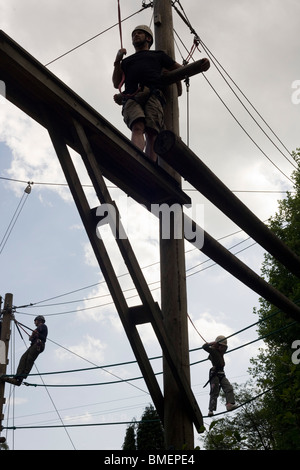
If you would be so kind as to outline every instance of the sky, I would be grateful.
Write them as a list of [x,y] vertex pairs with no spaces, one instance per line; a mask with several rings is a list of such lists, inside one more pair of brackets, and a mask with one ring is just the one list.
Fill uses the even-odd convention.
[[[44,314],[49,331],[45,352],[38,357],[33,373],[70,371],[63,373],[28,377],[28,382],[39,386],[7,388],[4,426],[15,426],[16,430],[3,432],[11,449],[71,450],[122,449],[127,422],[140,419],[151,399],[96,260],[46,130],[0,96],[0,264],[0,296],[12,292],[16,320],[32,329],[35,315]],[[300,5],[297,0],[212,0],[181,0],[180,4],[202,42],[192,58],[198,60],[211,54],[211,68],[203,75],[192,77],[188,93],[185,86],[179,101],[181,138],[193,151],[250,209],[261,221],[266,221],[277,212],[278,203],[292,187],[291,177],[294,167],[290,153],[299,147],[299,41]],[[111,80],[114,59],[120,46],[117,0],[67,0],[63,1],[0,0],[0,28],[72,89],[130,139],[130,133],[123,122],[119,107],[113,103],[114,90]],[[231,335],[258,321],[253,309],[259,307],[259,297],[187,242],[186,257],[190,359],[192,388],[203,415],[207,415],[208,387],[203,389],[210,366],[202,349],[203,340],[212,342],[218,334]],[[158,225],[154,217],[109,182],[107,182],[125,220],[133,247],[155,300],[160,302]],[[192,199],[193,205],[203,207],[203,228],[239,258],[260,275],[265,251],[184,180],[181,185]],[[128,55],[134,52],[130,39],[132,29],[139,24],[152,25],[153,8],[142,9],[142,0],[121,0],[122,39]],[[243,385],[249,378],[250,358],[255,357],[263,342],[259,341],[226,355],[226,374],[230,381]],[[130,306],[138,302],[131,280],[109,234],[104,232],[108,250]],[[182,64],[193,44],[193,35],[177,13],[173,11],[176,61]],[[144,324],[139,330],[149,358],[159,357],[151,362],[160,384],[162,380],[161,350],[150,327]],[[9,355],[12,374],[28,344],[28,335],[13,328]],[[98,204],[78,155],[73,151],[72,155],[90,203]],[[229,350],[256,339],[257,331],[253,327],[229,338]],[[28,182],[32,182],[30,195],[24,192]],[[199,436],[195,430],[195,445],[200,445]],[[225,411],[221,401],[217,411]],[[63,424],[77,426],[64,428]]]

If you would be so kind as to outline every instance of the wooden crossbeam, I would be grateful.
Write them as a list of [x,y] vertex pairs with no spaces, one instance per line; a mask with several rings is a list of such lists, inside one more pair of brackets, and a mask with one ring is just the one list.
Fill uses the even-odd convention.
[[171,162],[176,171],[189,182],[218,208],[247,233],[295,275],[300,277],[300,258],[260,220],[227,188],[223,182],[219,180],[209,168],[171,131],[163,131],[158,136],[155,145],[156,152],[169,163]]
[[[139,322],[128,306],[103,242],[96,234],[95,216],[88,203],[62,134],[55,122],[54,116],[48,115],[48,122],[47,127],[52,141],[83,223],[102,272],[105,278],[126,333],[156,408],[162,420],[164,415],[163,397],[136,327]],[[143,304],[144,321],[148,318],[152,325],[165,356],[169,363],[191,418],[199,431],[203,425],[203,418],[195,398],[180,367],[176,357],[176,353],[165,331],[159,306],[153,299],[131,247],[128,239],[116,237],[116,241],[131,275]],[[78,141],[78,148],[91,178],[96,192],[100,202],[114,205],[100,171],[94,154],[83,128],[78,122],[74,120],[74,133],[77,133]]]
[[207,70],[210,66],[208,59],[201,59],[194,62],[166,73],[162,77],[162,81],[164,85],[168,85],[185,79],[185,78],[193,76]]
[[[154,301],[148,285],[143,274],[130,243],[127,237],[120,237],[119,233],[125,234],[125,230],[122,226],[119,216],[116,226],[114,218],[109,218],[112,230],[116,235],[115,239],[130,274],[143,305],[143,323],[147,319],[151,323],[164,354],[182,395],[185,404],[195,425],[196,429],[200,430],[203,425],[202,415],[195,398],[185,376],[182,371],[174,348],[165,330],[162,314],[158,304]],[[82,148],[80,152],[100,202],[115,208],[117,207],[111,198],[105,182],[97,164],[97,160],[82,126],[78,122],[74,121],[74,125]],[[135,314],[134,322],[138,324],[138,320]],[[137,310],[130,310],[136,314]]]

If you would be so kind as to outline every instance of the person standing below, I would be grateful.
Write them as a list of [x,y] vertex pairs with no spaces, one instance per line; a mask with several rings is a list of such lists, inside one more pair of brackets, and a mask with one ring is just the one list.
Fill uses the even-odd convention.
[[[122,112],[124,121],[132,132],[131,139],[134,144],[145,153],[152,161],[156,161],[157,157],[154,151],[154,144],[157,134],[163,129],[164,123],[164,114],[163,107],[165,103],[165,98],[162,91],[163,87],[161,76],[163,70],[173,70],[182,67],[163,51],[150,50],[153,43],[153,34],[150,28],[145,25],[139,25],[132,31],[132,43],[136,52],[124,59],[127,52],[125,48],[120,49],[117,54],[114,64],[114,69],[112,79],[114,87],[120,89],[120,85],[124,79],[125,87],[124,93],[114,95],[115,103],[123,105]],[[181,82],[177,82],[178,96],[182,94]]]
[[20,386],[25,378],[26,379],[32,368],[39,354],[43,352],[45,348],[45,344],[48,333],[48,329],[45,323],[45,319],[42,315],[38,315],[34,321],[36,328],[32,333],[29,339],[31,343],[30,347],[25,352],[20,359],[16,374],[14,377],[4,377],[1,379],[14,385]]
[[212,367],[209,372],[209,381],[205,385],[205,386],[210,382],[210,395],[208,416],[213,416],[213,412],[217,410],[217,402],[221,387],[225,394],[227,411],[231,411],[236,408],[233,387],[225,375],[224,368],[225,366],[224,355],[227,349],[227,339],[221,335],[216,338],[214,342],[204,344],[203,349],[209,353],[209,358],[212,363]]

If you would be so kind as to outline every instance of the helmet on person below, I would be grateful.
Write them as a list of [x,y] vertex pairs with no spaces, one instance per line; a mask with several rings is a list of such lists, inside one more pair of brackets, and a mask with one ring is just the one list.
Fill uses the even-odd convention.
[[140,30],[146,33],[151,36],[150,47],[152,46],[153,42],[153,34],[151,29],[146,25],[138,25],[137,28],[136,26],[132,32],[133,35],[134,31],[139,30]]
[[216,337],[215,342],[216,342],[222,345],[227,346],[227,340],[225,336],[220,335]]
[[45,323],[45,320],[44,316],[40,315],[39,315],[33,320],[36,321],[41,321]]

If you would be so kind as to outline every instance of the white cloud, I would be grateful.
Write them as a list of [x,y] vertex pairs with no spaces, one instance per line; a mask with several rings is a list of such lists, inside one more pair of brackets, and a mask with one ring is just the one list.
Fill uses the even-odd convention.
[[80,357],[89,361],[93,361],[97,364],[101,364],[104,359],[104,353],[106,349],[107,345],[103,343],[98,339],[90,335],[86,334],[83,338],[81,342],[75,345],[68,346],[68,352],[64,349],[56,349],[56,356],[61,360],[75,360],[77,355],[78,360]]

